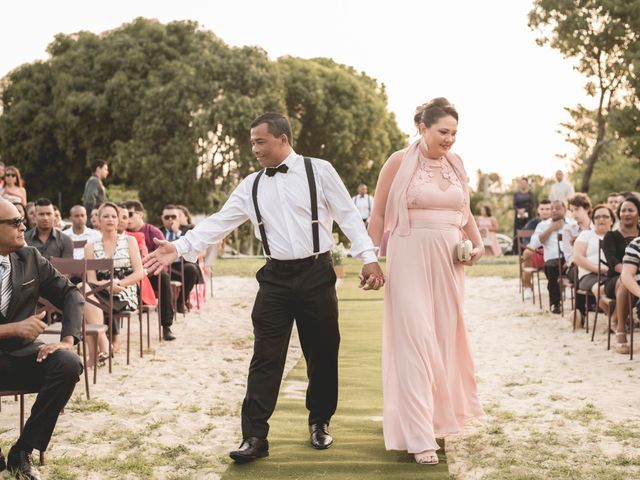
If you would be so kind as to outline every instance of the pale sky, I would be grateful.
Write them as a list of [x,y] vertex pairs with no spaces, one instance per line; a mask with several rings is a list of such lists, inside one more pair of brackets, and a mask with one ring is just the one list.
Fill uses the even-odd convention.
[[167,22],[185,19],[195,20],[232,46],[257,45],[265,49],[273,60],[285,54],[306,58],[322,56],[352,66],[385,84],[389,100],[389,109],[395,113],[401,129],[410,135],[416,133],[411,120],[416,106],[434,97],[444,96],[457,106],[460,116],[458,141],[453,150],[462,156],[473,184],[478,167],[486,172],[499,172],[505,181],[517,175],[535,173],[550,176],[559,168],[566,170],[567,164],[557,158],[557,154],[573,154],[573,149],[557,132],[560,123],[570,119],[562,108],[581,102],[591,104],[582,87],[586,80],[572,69],[572,63],[548,47],[538,47],[535,42],[536,35],[527,27],[527,14],[531,7],[531,0],[427,0],[378,2],[326,0],[311,3],[300,0],[267,1],[241,0],[122,1],[96,2],[64,0],[50,1],[23,1],[4,2],[0,9],[2,24],[0,31],[0,77],[23,63],[46,58],[45,49],[56,33],[88,30],[96,33],[115,28],[140,16]]

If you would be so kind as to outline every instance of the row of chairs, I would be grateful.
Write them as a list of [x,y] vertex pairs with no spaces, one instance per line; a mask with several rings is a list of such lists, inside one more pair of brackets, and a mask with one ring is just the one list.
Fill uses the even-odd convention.
[[[573,269],[573,278],[569,277],[564,267],[565,264],[561,247],[562,239],[562,233],[557,234],[558,250],[560,257],[558,264],[558,279],[561,296],[561,313],[564,317],[565,288],[569,287],[571,294],[571,307],[573,314],[573,332],[578,328],[578,299],[584,299],[583,309],[584,313],[582,325],[588,335],[590,326],[589,313],[594,311],[594,321],[591,333],[591,341],[594,341],[599,311],[601,303],[606,304],[608,313],[607,346],[608,351],[611,347],[612,317],[616,304],[616,300],[603,296],[599,289],[596,296],[590,291],[580,289],[578,283],[578,269]],[[523,272],[537,277],[538,303],[542,309],[540,282],[540,269],[535,267],[523,267],[519,259],[519,288],[524,302]],[[517,249],[520,259],[526,248],[523,240],[533,236],[534,230],[516,230]],[[634,330],[633,307],[632,309],[633,299],[629,295],[629,315],[628,320],[630,340],[630,360],[633,359]],[[607,264],[602,257],[602,240],[599,240],[598,264]],[[532,281],[533,293],[533,302],[535,306],[535,285]],[[601,285],[601,274],[598,270],[597,284]],[[594,308],[590,309],[593,303]]]

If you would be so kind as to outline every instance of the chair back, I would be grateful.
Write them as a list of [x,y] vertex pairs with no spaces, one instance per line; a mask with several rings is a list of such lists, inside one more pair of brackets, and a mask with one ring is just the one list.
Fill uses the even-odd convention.
[[535,231],[531,229],[520,229],[516,231],[516,242],[518,254],[520,257],[527,246],[523,242],[524,239],[530,239]]
[[82,248],[87,244],[87,240],[86,239],[84,240],[77,240],[73,241],[73,245],[74,249],[78,248]]
[[86,261],[83,259],[61,258],[53,257],[50,260],[51,265],[63,275],[69,275],[81,278],[83,283],[85,282],[86,265]]

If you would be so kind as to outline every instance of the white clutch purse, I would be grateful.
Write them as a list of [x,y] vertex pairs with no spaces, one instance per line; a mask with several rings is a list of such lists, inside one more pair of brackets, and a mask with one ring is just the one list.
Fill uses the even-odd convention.
[[456,250],[457,256],[458,261],[465,262],[471,259],[471,250],[473,249],[473,245],[471,241],[467,239],[468,240],[462,240],[458,242]]

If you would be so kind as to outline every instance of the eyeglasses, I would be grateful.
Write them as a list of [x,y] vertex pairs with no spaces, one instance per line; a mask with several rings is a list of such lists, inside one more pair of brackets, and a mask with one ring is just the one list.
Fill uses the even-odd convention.
[[18,176],[14,173],[5,173],[5,175],[3,176],[8,177],[16,177]]
[[21,217],[17,217],[10,219],[0,219],[0,224],[5,224],[15,227],[13,228],[18,228],[22,225],[26,225],[26,221],[25,217],[19,216]]
[[173,214],[169,214],[171,215],[164,215],[163,218],[165,220],[173,220],[177,219],[177,215]]
[[594,220],[605,219],[611,219],[611,216],[609,215],[596,215],[595,217],[594,215]]

